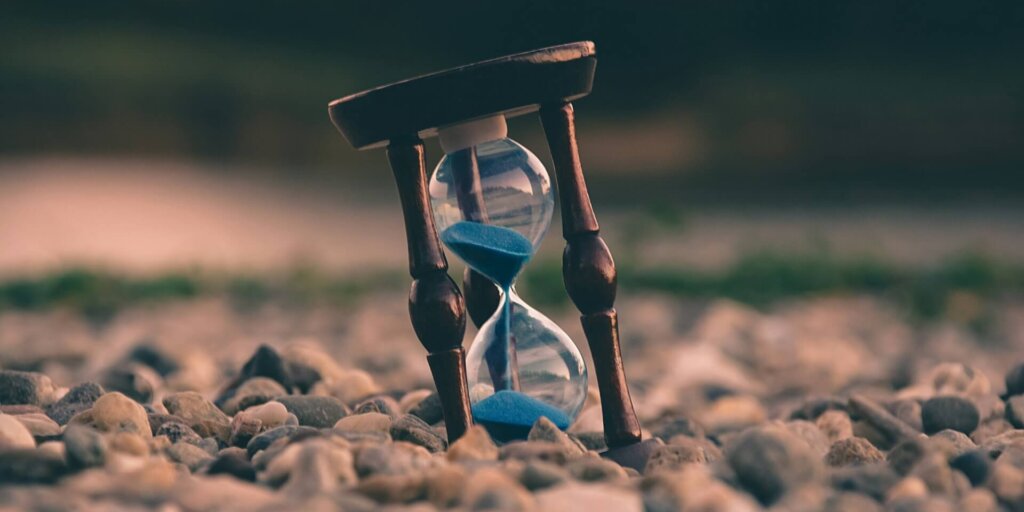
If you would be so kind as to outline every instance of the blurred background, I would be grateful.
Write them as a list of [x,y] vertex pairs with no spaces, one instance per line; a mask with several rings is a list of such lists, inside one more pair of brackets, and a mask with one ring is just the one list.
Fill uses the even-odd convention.
[[[943,298],[930,290],[970,286],[1016,290],[1023,278],[1017,267],[1024,259],[1024,65],[1024,6],[1016,2],[612,2],[414,3],[313,1],[293,2],[103,1],[6,1],[0,8],[0,266],[6,307],[39,307],[86,286],[130,302],[136,293],[180,293],[176,287],[129,291],[112,276],[174,276],[186,291],[203,287],[197,272],[226,273],[248,290],[254,275],[327,275],[351,288],[404,287],[404,239],[396,196],[382,151],[355,152],[336,132],[325,113],[328,101],[369,87],[472,61],[573,40],[595,40],[600,60],[593,95],[577,102],[578,129],[585,168],[599,216],[620,265],[624,289],[759,300],[825,290],[879,291],[924,287],[918,295]],[[555,229],[524,284],[543,300],[565,303],[557,270],[561,242]],[[511,135],[550,162],[537,119],[531,115],[511,121]],[[428,166],[441,156],[435,141],[428,141]]]

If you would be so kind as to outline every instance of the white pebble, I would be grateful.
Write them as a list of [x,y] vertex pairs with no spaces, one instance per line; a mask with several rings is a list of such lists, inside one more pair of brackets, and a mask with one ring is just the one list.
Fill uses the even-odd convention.
[[5,414],[0,414],[0,448],[8,448],[13,449],[26,448],[30,449],[35,448],[35,441],[29,430],[13,416]]
[[264,426],[272,428],[283,424],[287,421],[289,414],[288,410],[282,403],[275,401],[271,401],[264,404],[251,407],[245,410],[246,414],[250,414],[260,420]]

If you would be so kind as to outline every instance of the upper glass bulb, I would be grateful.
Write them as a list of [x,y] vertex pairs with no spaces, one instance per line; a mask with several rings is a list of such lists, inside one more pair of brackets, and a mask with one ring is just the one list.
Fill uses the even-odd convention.
[[538,248],[550,225],[554,209],[554,196],[549,175],[540,161],[532,152],[506,136],[504,120],[501,116],[467,123],[449,130],[442,130],[440,136],[445,155],[438,164],[429,182],[429,192],[437,230],[441,234],[461,220],[507,228],[515,231],[530,241],[534,250]]

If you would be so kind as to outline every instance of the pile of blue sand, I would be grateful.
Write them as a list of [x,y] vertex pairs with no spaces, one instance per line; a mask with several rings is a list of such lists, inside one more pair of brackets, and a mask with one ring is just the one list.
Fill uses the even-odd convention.
[[546,417],[559,428],[563,430],[567,429],[571,423],[571,418],[561,410],[544,402],[517,391],[501,390],[473,405],[471,409],[474,420],[485,427],[493,438],[501,442],[526,438],[533,424],[541,417]]
[[474,222],[460,221],[445,229],[441,234],[442,241],[468,265],[489,278],[506,291],[512,284],[524,265],[533,255],[533,245],[527,238],[512,229]]

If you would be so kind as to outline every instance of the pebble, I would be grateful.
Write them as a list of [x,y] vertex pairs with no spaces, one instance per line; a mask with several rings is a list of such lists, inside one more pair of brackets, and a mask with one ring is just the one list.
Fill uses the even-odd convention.
[[66,425],[72,417],[81,412],[90,409],[95,401],[106,392],[99,384],[92,382],[86,382],[73,387],[58,401],[48,406],[45,411],[47,415],[60,425]]
[[128,363],[109,369],[100,381],[106,390],[119,392],[141,403],[150,402],[156,390],[160,388],[162,379],[152,368],[139,363]]
[[256,471],[246,454],[245,450],[238,448],[230,448],[224,450],[214,458],[207,468],[206,472],[211,475],[226,474],[243,481],[256,482]]
[[961,498],[955,510],[963,511],[978,512],[998,512],[1000,508],[995,496],[992,492],[986,489],[973,489]]
[[686,416],[673,415],[664,418],[651,427],[652,435],[664,439],[670,439],[675,436],[681,435],[693,438],[704,437],[705,433],[702,426],[692,419]]
[[60,435],[61,431],[61,427],[53,420],[48,416],[42,413],[31,413],[29,414],[22,414],[14,416],[17,420],[23,424],[35,438],[47,438]]
[[661,471],[677,471],[690,464],[705,464],[717,460],[722,455],[716,447],[685,436],[675,436],[668,444],[657,447],[650,456],[644,469],[644,474],[654,474]]
[[524,511],[534,510],[536,506],[533,496],[521,485],[504,472],[496,468],[481,468],[466,483],[463,499],[463,504],[471,511],[493,510]]
[[918,437],[920,433],[908,424],[897,418],[878,404],[862,395],[853,394],[849,400],[849,406],[851,411],[860,416],[883,436],[890,444],[895,444],[903,440]]
[[404,442],[395,442],[388,444],[376,444],[360,447],[355,450],[355,469],[360,478],[376,475],[402,475],[419,472],[421,470],[433,467],[436,462],[432,455],[423,447]]
[[589,456],[585,457],[580,457],[570,462],[566,466],[566,470],[577,480],[583,482],[597,482],[621,480],[626,478],[627,474],[624,468],[617,463],[595,456]]
[[407,412],[410,414],[419,417],[427,423],[432,425],[438,423],[443,420],[443,412],[439,395],[435,392],[432,392],[420,401]]
[[[8,450],[0,450],[0,484],[52,484],[56,482],[67,473],[68,469],[63,459],[50,453],[32,449],[12,449]],[[7,501],[7,497],[0,500]],[[16,510],[12,506],[9,510]]]
[[1005,418],[1015,429],[1024,429],[1024,394],[1018,394],[1008,398],[1005,403]]
[[228,444],[235,447],[244,447],[256,436],[263,430],[263,425],[262,421],[251,414],[243,411],[238,413],[232,418],[231,427],[231,436]]
[[154,434],[158,436],[166,436],[171,443],[183,442],[197,445],[204,439],[183,422],[177,421],[168,421],[163,423],[159,426]]
[[[290,392],[294,386],[285,362],[275,350],[267,345],[261,345],[243,366],[237,381],[239,385],[255,377],[265,377],[277,381],[285,390]],[[229,386],[233,388],[238,386]]]
[[904,500],[927,497],[929,491],[924,482],[919,478],[911,476],[901,480],[891,487],[888,492],[885,500],[888,504]]
[[348,408],[338,399],[326,396],[299,395],[277,397],[276,402],[283,404],[289,412],[296,416],[300,425],[309,426],[317,428],[331,428],[341,419],[345,417],[349,412]]
[[54,395],[56,391],[50,378],[44,374],[33,372],[26,372],[10,370],[0,370],[0,404],[8,405],[12,404],[19,405],[24,404],[42,406],[49,404],[55,399]]
[[835,396],[814,396],[805,399],[790,415],[790,420],[801,420],[816,421],[823,414],[830,411],[846,412],[847,408],[847,401]]
[[533,425],[527,437],[528,441],[540,441],[552,443],[561,447],[565,452],[567,459],[584,454],[588,451],[580,442],[572,438],[558,427],[547,417],[541,416]]
[[460,500],[465,482],[468,477],[466,469],[462,466],[453,464],[440,467],[433,470],[427,475],[425,484],[426,488],[426,499],[435,506],[442,509],[455,507]]
[[449,461],[490,461],[497,460],[499,453],[498,448],[491,438],[484,427],[477,425],[473,425],[464,435],[453,443],[449,448],[446,456]]
[[783,424],[786,429],[805,442],[814,453],[823,458],[829,450],[831,444],[826,436],[814,423],[804,420],[792,420]]
[[347,370],[341,375],[328,380],[321,380],[310,389],[310,394],[332,396],[347,404],[355,402],[381,392],[371,375],[361,370]]
[[140,343],[133,348],[127,357],[128,360],[142,364],[152,369],[161,377],[166,377],[176,372],[180,369],[179,363],[172,357],[166,353],[160,348],[148,343]]
[[849,416],[844,410],[827,410],[818,416],[815,422],[816,425],[826,437],[830,444],[853,436],[853,426]]
[[726,446],[726,458],[729,465],[735,473],[739,483],[765,505],[773,503],[787,492],[817,479],[822,473],[821,461],[808,446],[786,430],[775,427],[759,427],[744,431]]
[[257,405],[265,403],[287,394],[287,390],[277,381],[266,377],[255,377],[246,380],[225,399],[217,403],[226,414],[233,415],[239,411]]
[[347,486],[357,483],[357,476],[354,468],[352,455],[350,451],[323,439],[315,439],[294,445],[298,450],[288,478],[288,482],[282,490],[286,495],[300,496],[323,492],[332,492],[340,486]]
[[623,489],[608,486],[573,484],[560,486],[539,492],[536,496],[538,509],[555,511],[564,510],[612,510],[622,512],[644,512],[644,506],[640,496]]
[[884,500],[890,488],[902,478],[894,470],[887,465],[879,463],[849,466],[832,471],[831,478],[832,485],[836,490],[854,492],[866,495],[880,502]]
[[767,414],[759,400],[751,396],[741,395],[731,395],[722,397],[712,403],[710,407],[701,414],[699,420],[709,433],[719,435],[726,432],[737,431],[762,423],[767,419]]
[[925,443],[924,439],[909,439],[899,444],[890,450],[886,455],[886,459],[890,467],[900,475],[908,475],[912,469],[925,455],[931,451],[931,447]]
[[93,424],[100,430],[110,432],[124,431],[133,432],[148,438],[153,437],[146,410],[138,403],[119,392],[108,392],[95,401],[90,411]]
[[968,435],[978,427],[980,418],[977,406],[971,401],[963,397],[952,395],[933,397],[923,403],[921,411],[922,423],[925,433],[930,435],[945,429],[952,429]]
[[376,413],[385,414],[394,418],[401,414],[400,406],[396,400],[389,396],[376,396],[362,401],[354,407],[353,411],[355,414]]
[[878,462],[885,460],[883,454],[869,442],[866,439],[858,437],[850,437],[834,442],[825,457],[826,464],[835,467]]
[[189,468],[189,470],[195,472],[205,463],[213,458],[207,451],[193,444],[182,442],[178,442],[170,445],[166,450],[168,457],[172,460],[182,464]]
[[35,439],[29,429],[17,419],[17,417],[5,414],[0,414],[0,450],[32,449],[36,447]]
[[335,423],[333,427],[334,431],[355,432],[379,432],[390,433],[392,421],[392,417],[382,413],[376,412],[367,412],[369,413],[355,414],[342,418]]
[[109,446],[111,450],[137,456],[145,456],[149,454],[149,444],[139,435],[134,433],[122,431],[109,436]]
[[1013,367],[1005,376],[1006,396],[1010,397],[1018,395],[1024,394],[1024,362]]
[[568,480],[571,476],[567,470],[558,465],[538,460],[534,460],[526,463],[519,474],[519,480],[522,485],[529,490],[533,491],[558,485]]
[[271,401],[266,403],[248,408],[243,412],[247,415],[259,420],[264,427],[273,428],[284,424],[288,420],[289,414],[288,410],[282,403],[275,401]]
[[250,440],[246,446],[247,453],[251,457],[260,451],[265,449],[278,440],[286,437],[290,438],[296,435],[305,433],[310,434],[317,434],[318,430],[307,427],[293,426],[286,425],[271,429],[261,433]]
[[79,425],[69,425],[63,434],[63,438],[68,464],[75,468],[85,468],[101,466],[106,462],[107,454],[109,450],[107,441],[100,433],[90,427]]
[[164,397],[162,402],[170,414],[177,416],[198,434],[202,437],[213,436],[224,442],[228,442],[231,433],[230,418],[212,403],[196,392],[187,391],[171,394]]
[[423,400],[437,392],[435,392],[428,389],[418,389],[405,393],[398,401],[400,411],[407,414]]
[[429,425],[419,418],[411,415],[402,415],[393,421],[390,428],[390,434],[393,439],[397,441],[405,441],[422,446],[433,452],[440,452],[445,450],[447,446],[447,442]]
[[988,454],[978,450],[972,450],[959,455],[949,461],[952,468],[961,472],[966,476],[972,485],[976,487],[985,483],[988,479],[992,471],[992,461]]
[[889,407],[892,412],[897,418],[918,431],[923,431],[922,414],[922,406],[920,401],[909,399],[904,399],[893,402]]
[[941,443],[948,456],[953,457],[970,450],[977,448],[973,440],[965,434],[955,430],[947,429],[936,433],[931,436],[931,440],[937,443]]
[[563,465],[567,462],[567,456],[563,446],[554,443],[541,441],[515,441],[499,447],[499,460],[507,460],[511,459],[525,461],[532,461],[537,460],[556,464]]

